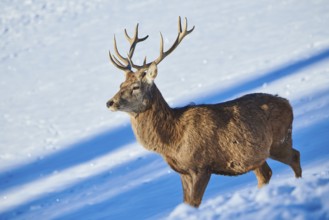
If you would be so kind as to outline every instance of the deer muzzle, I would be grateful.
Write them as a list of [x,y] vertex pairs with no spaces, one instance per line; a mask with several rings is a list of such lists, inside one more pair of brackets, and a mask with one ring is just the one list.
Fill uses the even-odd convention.
[[106,104],[107,108],[112,111],[117,111],[118,110],[118,106],[117,102],[113,99],[110,99]]

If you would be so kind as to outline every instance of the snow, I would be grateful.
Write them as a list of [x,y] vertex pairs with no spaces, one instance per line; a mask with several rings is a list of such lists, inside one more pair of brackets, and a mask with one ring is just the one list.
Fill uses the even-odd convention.
[[[50,1],[32,0],[1,0],[0,8],[0,219],[132,219],[262,219],[329,219],[329,170],[327,140],[329,129],[329,19],[329,5],[325,0],[309,1],[305,0],[253,1],[209,1],[181,2],[170,0],[165,3],[150,0],[136,1],[99,0],[95,1],[65,0]],[[177,49],[160,64],[157,85],[171,106],[180,106],[190,103],[213,103],[231,99],[250,92],[263,92],[277,94],[289,99],[293,106],[295,115],[293,135],[294,145],[301,153],[303,178],[296,180],[288,166],[269,160],[274,174],[269,185],[259,190],[254,175],[250,173],[237,177],[212,176],[201,206],[198,210],[182,204],[182,191],[179,176],[169,168],[160,156],[146,151],[136,141],[130,127],[128,115],[121,113],[110,113],[104,103],[116,93],[124,76],[108,62],[108,50],[113,48],[113,33],[117,39],[119,50],[125,52],[128,47],[123,35],[124,27],[131,34],[138,21],[140,29],[140,36],[150,35],[147,41],[138,46],[134,56],[135,62],[140,63],[146,54],[150,61],[158,55],[160,30],[164,37],[165,48],[169,47],[177,35],[177,16],[188,17],[190,27],[197,26],[192,34],[187,37]]]
[[246,219],[328,219],[329,215],[328,211],[329,203],[329,181],[328,162],[320,165],[308,167],[309,168],[304,175],[303,180],[292,180],[287,176],[282,176],[274,181],[269,185],[259,190],[254,187],[247,187],[239,191],[226,194],[206,201],[199,210],[192,208],[184,204],[179,205],[171,213],[168,219],[237,219],[241,218]]

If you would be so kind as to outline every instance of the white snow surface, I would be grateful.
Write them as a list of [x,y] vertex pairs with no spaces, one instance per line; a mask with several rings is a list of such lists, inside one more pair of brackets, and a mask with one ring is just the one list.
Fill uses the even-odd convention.
[[[87,1],[73,0],[1,0],[0,6],[0,219],[329,219],[329,152],[328,147],[329,115],[329,5],[327,0],[229,1],[178,1],[170,0],[162,2],[151,0],[132,1],[104,0]],[[170,56],[160,64],[156,83],[165,98],[171,106],[182,106],[191,102],[200,103],[212,103],[225,101],[252,92],[262,92],[277,94],[290,100],[295,116],[293,128],[294,147],[300,151],[304,178],[295,179],[289,167],[274,161],[268,161],[273,171],[273,176],[269,185],[257,190],[255,176],[251,173],[236,177],[212,176],[199,210],[182,204],[182,191],[179,176],[169,168],[160,156],[146,151],[136,141],[131,130],[128,116],[124,113],[112,113],[107,110],[105,104],[117,91],[125,76],[108,61],[108,50],[113,51],[113,37],[115,33],[120,51],[125,54],[128,48],[123,31],[126,27],[130,35],[138,22],[140,36],[151,36],[137,47],[134,57],[135,63],[141,63],[146,54],[149,61],[158,57],[159,50],[160,30],[164,37],[165,48],[169,47],[176,37],[178,16],[187,17],[191,28],[195,24],[195,29]]]

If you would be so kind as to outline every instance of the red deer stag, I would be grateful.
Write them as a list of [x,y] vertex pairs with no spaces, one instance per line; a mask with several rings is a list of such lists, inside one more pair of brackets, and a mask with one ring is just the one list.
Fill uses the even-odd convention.
[[217,104],[193,105],[180,108],[171,108],[165,100],[154,82],[157,75],[157,65],[177,47],[185,37],[193,31],[194,27],[188,31],[186,17],[183,29],[179,17],[178,26],[178,35],[172,46],[164,52],[162,34],[160,40],[160,55],[156,60],[147,63],[145,58],[142,65],[134,64],[132,59],[137,43],[144,41],[149,36],[138,38],[138,24],[137,24],[134,36],[130,37],[125,29],[125,35],[130,44],[130,49],[126,58],[118,52],[116,41],[114,36],[114,48],[115,56],[109,53],[111,62],[118,68],[124,71],[126,79],[120,86],[119,92],[107,102],[107,106],[110,110],[127,112],[130,116],[133,130],[139,142],[148,150],[154,151],[160,154],[173,170],[180,174],[184,196],[184,202],[195,207],[199,207],[211,174],[240,175],[252,170],[256,175],[259,188],[270,181],[272,172],[266,161],[268,157],[288,165],[292,168],[297,178],[302,176],[299,151],[292,148],[292,127],[293,115],[292,108],[286,99],[267,94],[249,94],[234,100]]

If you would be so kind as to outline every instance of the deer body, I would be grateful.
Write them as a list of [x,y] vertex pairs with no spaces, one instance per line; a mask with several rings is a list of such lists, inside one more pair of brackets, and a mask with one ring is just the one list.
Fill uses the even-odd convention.
[[[254,169],[262,164],[270,155],[270,148],[274,139],[284,140],[285,134],[276,134],[271,123],[276,121],[275,115],[271,117],[271,111],[280,111],[280,109],[265,107],[271,105],[276,101],[285,106],[288,113],[286,123],[279,126],[285,126],[287,131],[291,125],[291,118],[292,114],[291,109],[286,100],[266,94],[253,94],[245,96],[239,99],[220,104],[188,106],[183,108],[172,109],[166,104],[159,91],[152,93],[156,94],[151,108],[144,112],[131,117],[132,126],[135,134],[140,143],[147,149],[161,154],[173,169],[180,173],[187,173],[191,170],[206,169],[212,173],[228,175],[237,175],[242,174]],[[154,90],[158,90],[154,84]]]
[[[184,202],[196,207],[200,204],[211,174],[234,175],[239,175],[250,171],[254,171],[260,187],[269,182],[272,172],[266,161],[268,157],[289,165],[295,173],[295,177],[301,177],[300,156],[298,151],[292,148],[292,140],[291,136],[293,116],[292,108],[287,100],[273,95],[257,93],[246,95],[240,98],[223,103],[208,105],[193,105],[180,108],[170,108],[158,89],[154,81],[157,75],[157,64],[166,56],[175,49],[183,38],[193,30],[187,31],[187,20],[183,31],[179,20],[179,34],[173,46],[163,53],[163,46],[161,42],[160,56],[156,61],[139,66],[132,63],[131,58],[136,44],[146,38],[138,39],[137,26],[134,38],[130,38],[126,33],[127,39],[130,39],[131,48],[127,58],[122,57],[114,46],[119,58],[126,66],[121,63],[114,56],[110,55],[111,61],[119,68],[126,71],[126,80],[120,85],[120,90],[107,104],[108,108],[114,111],[118,110],[127,112],[130,116],[134,133],[140,143],[147,149],[159,153],[170,166],[174,170],[180,174],[184,193]],[[131,67],[137,68],[136,72],[131,72]]]

